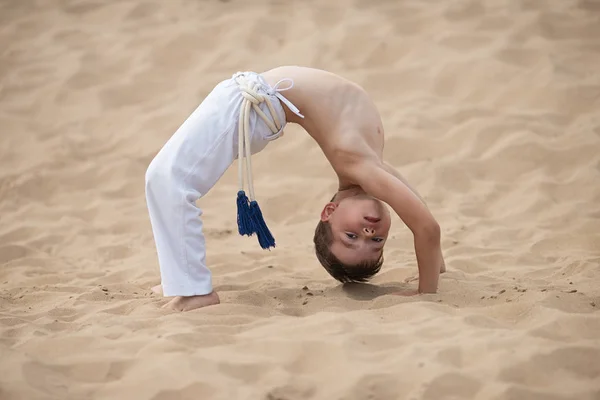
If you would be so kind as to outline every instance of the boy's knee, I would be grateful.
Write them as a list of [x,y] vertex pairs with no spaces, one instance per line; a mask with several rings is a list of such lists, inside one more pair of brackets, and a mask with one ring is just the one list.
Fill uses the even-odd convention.
[[171,168],[159,159],[155,158],[148,167],[145,174],[145,192],[147,199],[152,199],[156,200],[162,197],[164,197],[160,195],[168,192],[169,186],[173,184],[173,179],[169,176]]
[[154,190],[157,184],[160,179],[160,175],[156,167],[154,160],[153,160],[148,167],[145,173],[145,190],[147,196]]

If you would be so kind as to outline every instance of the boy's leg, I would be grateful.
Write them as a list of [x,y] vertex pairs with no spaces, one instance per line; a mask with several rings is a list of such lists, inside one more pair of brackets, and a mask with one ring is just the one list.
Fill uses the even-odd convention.
[[[202,210],[195,205],[196,200],[208,192],[231,164],[235,156],[232,136],[235,129],[235,119],[228,115],[227,107],[222,107],[222,98],[229,96],[226,89],[217,87],[181,126],[160,151],[150,164],[146,173],[146,198],[160,266],[163,295],[168,296],[198,297],[204,296],[206,301],[200,299],[190,302],[196,307],[218,303],[218,296],[213,292],[211,274],[206,265],[205,239],[203,233]],[[189,309],[186,305],[175,304],[177,309]],[[177,297],[170,303],[182,303],[182,299]]]

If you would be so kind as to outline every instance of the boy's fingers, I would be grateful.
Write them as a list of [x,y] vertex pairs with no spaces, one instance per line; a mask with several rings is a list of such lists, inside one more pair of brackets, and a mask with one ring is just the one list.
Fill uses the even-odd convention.
[[394,293],[394,295],[402,296],[406,296],[406,297],[410,296],[414,296],[419,294],[418,290],[414,289],[408,289],[398,292]]

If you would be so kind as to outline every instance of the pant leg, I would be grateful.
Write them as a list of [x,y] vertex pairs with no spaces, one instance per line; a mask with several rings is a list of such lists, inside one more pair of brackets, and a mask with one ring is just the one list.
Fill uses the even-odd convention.
[[181,296],[204,295],[212,292],[212,275],[206,264],[205,238],[203,232],[202,211],[194,202],[209,191],[232,163],[237,155],[233,141],[237,125],[236,108],[241,102],[230,82],[225,81],[217,86],[181,126],[154,158],[147,169],[145,179],[145,189],[148,208],[159,261],[164,296]]

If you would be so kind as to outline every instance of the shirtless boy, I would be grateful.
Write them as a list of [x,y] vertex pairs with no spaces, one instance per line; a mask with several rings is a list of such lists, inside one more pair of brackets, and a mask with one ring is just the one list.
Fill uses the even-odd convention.
[[[219,296],[213,291],[210,271],[205,264],[205,243],[202,231],[201,211],[194,202],[207,193],[237,157],[241,169],[244,164],[244,154],[249,164],[250,155],[263,150],[267,143],[281,136],[286,123],[298,123],[319,145],[338,177],[340,189],[322,209],[314,237],[317,258],[331,276],[341,282],[364,282],[380,270],[383,260],[383,249],[391,226],[390,215],[384,203],[390,206],[413,233],[419,276],[418,288],[410,294],[436,293],[440,273],[445,271],[440,241],[440,227],[419,195],[395,169],[383,161],[384,133],[381,118],[373,102],[360,86],[332,73],[312,68],[288,66],[273,69],[259,74],[252,72],[239,73],[218,84],[215,88],[169,140],[152,161],[146,173],[146,196],[160,265],[162,285],[156,288],[172,299],[164,306],[175,310],[184,311],[219,303]],[[252,181],[250,176],[248,184],[253,199]],[[240,180],[244,176],[240,168]]]

